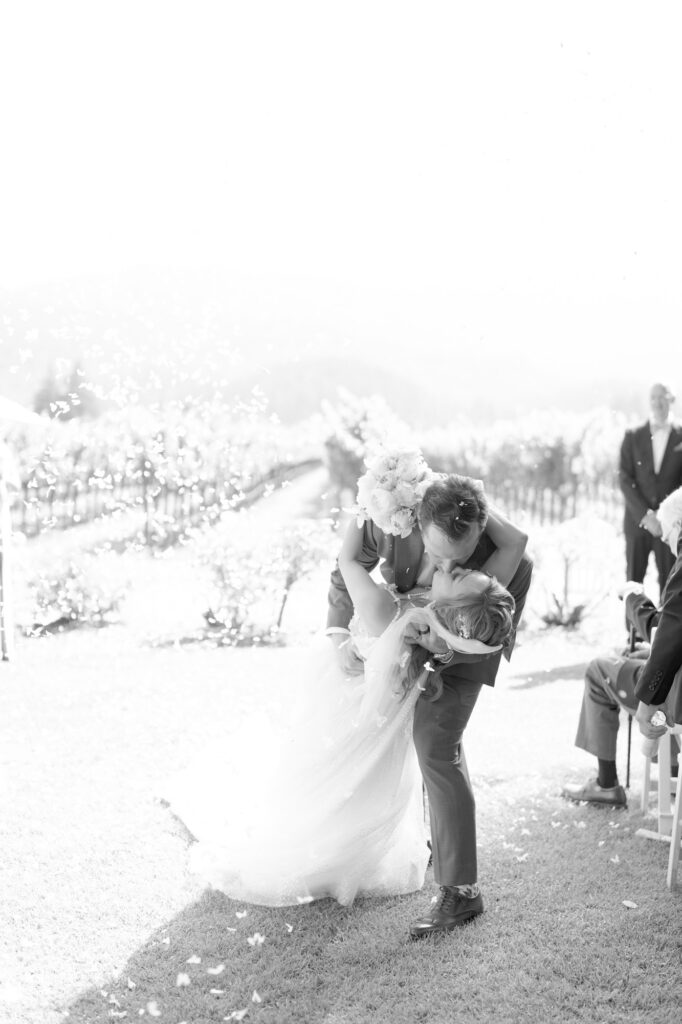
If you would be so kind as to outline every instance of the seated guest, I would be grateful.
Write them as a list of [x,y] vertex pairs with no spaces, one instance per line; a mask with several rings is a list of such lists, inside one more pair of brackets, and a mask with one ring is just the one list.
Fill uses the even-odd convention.
[[652,628],[657,627],[653,644],[644,643],[632,654],[621,656],[601,656],[589,663],[585,677],[585,688],[575,745],[594,755],[598,762],[598,777],[582,785],[565,785],[561,794],[573,800],[613,806],[626,806],[626,792],[618,781],[616,767],[616,747],[620,707],[635,716],[644,735],[651,738],[665,734],[665,726],[652,726],[651,719],[660,706],[666,712],[668,723],[682,723],[682,685],[673,683],[682,661],[682,486],[667,497],[658,510],[663,538],[676,557],[666,584],[659,609],[644,595],[641,584],[629,582],[624,589],[627,617],[640,636],[650,639]]

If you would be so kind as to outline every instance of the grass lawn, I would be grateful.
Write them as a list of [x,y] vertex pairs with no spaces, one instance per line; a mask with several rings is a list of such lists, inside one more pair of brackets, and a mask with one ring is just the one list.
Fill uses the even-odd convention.
[[[635,753],[630,809],[615,812],[567,803],[558,795],[562,782],[590,775],[593,760],[572,746],[588,657],[622,639],[619,608],[606,610],[575,634],[526,628],[511,665],[503,667],[495,690],[484,689],[466,736],[467,758],[477,794],[481,881],[487,913],[453,935],[418,943],[407,940],[407,926],[437,892],[430,871],[423,892],[407,897],[363,901],[348,909],[329,902],[275,910],[241,905],[200,887],[186,870],[187,839],[180,825],[153,799],[168,775],[189,763],[198,747],[221,735],[228,739],[257,705],[286,699],[277,679],[283,659],[296,658],[296,649],[154,648],[144,637],[162,629],[163,596],[197,594],[186,550],[159,561],[138,554],[131,575],[150,584],[127,608],[127,618],[118,626],[19,643],[16,660],[0,667],[4,698],[0,737],[0,892],[0,1021],[4,1024],[48,1024],[148,1020],[189,1024],[240,1019],[268,1024],[358,1024],[362,1022],[548,1022],[678,1021],[682,995],[680,897],[664,888],[668,846],[636,837],[642,759]],[[302,589],[291,623],[313,618],[325,596],[322,575]],[[624,777],[624,731],[619,766]]]

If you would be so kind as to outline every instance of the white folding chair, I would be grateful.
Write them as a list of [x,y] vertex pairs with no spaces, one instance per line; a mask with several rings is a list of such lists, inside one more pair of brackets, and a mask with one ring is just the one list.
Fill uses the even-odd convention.
[[[677,764],[682,767],[682,753],[679,749],[682,745],[682,724],[669,728],[658,744],[657,830],[638,829],[636,834],[645,837],[667,842],[671,844],[667,878],[668,889],[676,888],[680,851],[682,820],[682,786],[679,780],[672,775],[671,766],[671,748],[670,735],[674,736],[678,747]],[[641,802],[641,809],[644,814],[648,812],[651,785],[651,771],[652,757],[644,757],[644,773]],[[671,798],[674,790],[675,796],[674,809]]]

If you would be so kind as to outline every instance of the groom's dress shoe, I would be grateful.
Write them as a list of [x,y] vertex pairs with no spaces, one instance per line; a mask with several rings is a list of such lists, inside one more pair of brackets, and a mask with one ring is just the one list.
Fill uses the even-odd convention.
[[627,798],[624,788],[620,785],[604,788],[599,785],[597,780],[593,779],[582,785],[574,784],[566,784],[562,790],[562,795],[574,801],[583,801],[594,804],[616,807],[627,807]]
[[463,925],[483,912],[483,902],[480,894],[473,897],[468,897],[461,894],[456,887],[441,886],[440,894],[432,909],[422,918],[413,923],[410,927],[410,936],[415,940],[432,934],[450,931],[459,926]]

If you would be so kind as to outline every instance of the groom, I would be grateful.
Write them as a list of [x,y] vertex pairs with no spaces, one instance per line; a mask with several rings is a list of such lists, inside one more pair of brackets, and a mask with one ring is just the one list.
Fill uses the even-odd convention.
[[[475,801],[460,741],[483,684],[494,685],[501,654],[486,657],[458,655],[440,641],[438,647],[429,648],[442,665],[443,693],[434,703],[422,696],[416,703],[413,732],[415,745],[428,796],[435,880],[441,887],[440,897],[424,917],[412,924],[409,932],[414,939],[450,930],[480,914],[484,908],[477,881]],[[476,480],[452,474],[430,485],[420,506],[419,523],[406,538],[385,535],[371,520],[363,524],[362,564],[369,573],[379,564],[385,581],[404,593],[419,585],[430,584],[429,577],[437,567],[449,571],[457,567],[480,568],[496,548],[485,532],[488,504],[482,487]],[[354,608],[337,565],[331,575],[327,627],[346,671],[357,671],[346,637]],[[525,554],[508,588],[515,600],[514,628],[516,628],[525,603],[532,572],[532,562]],[[504,655],[509,658],[514,639]]]

